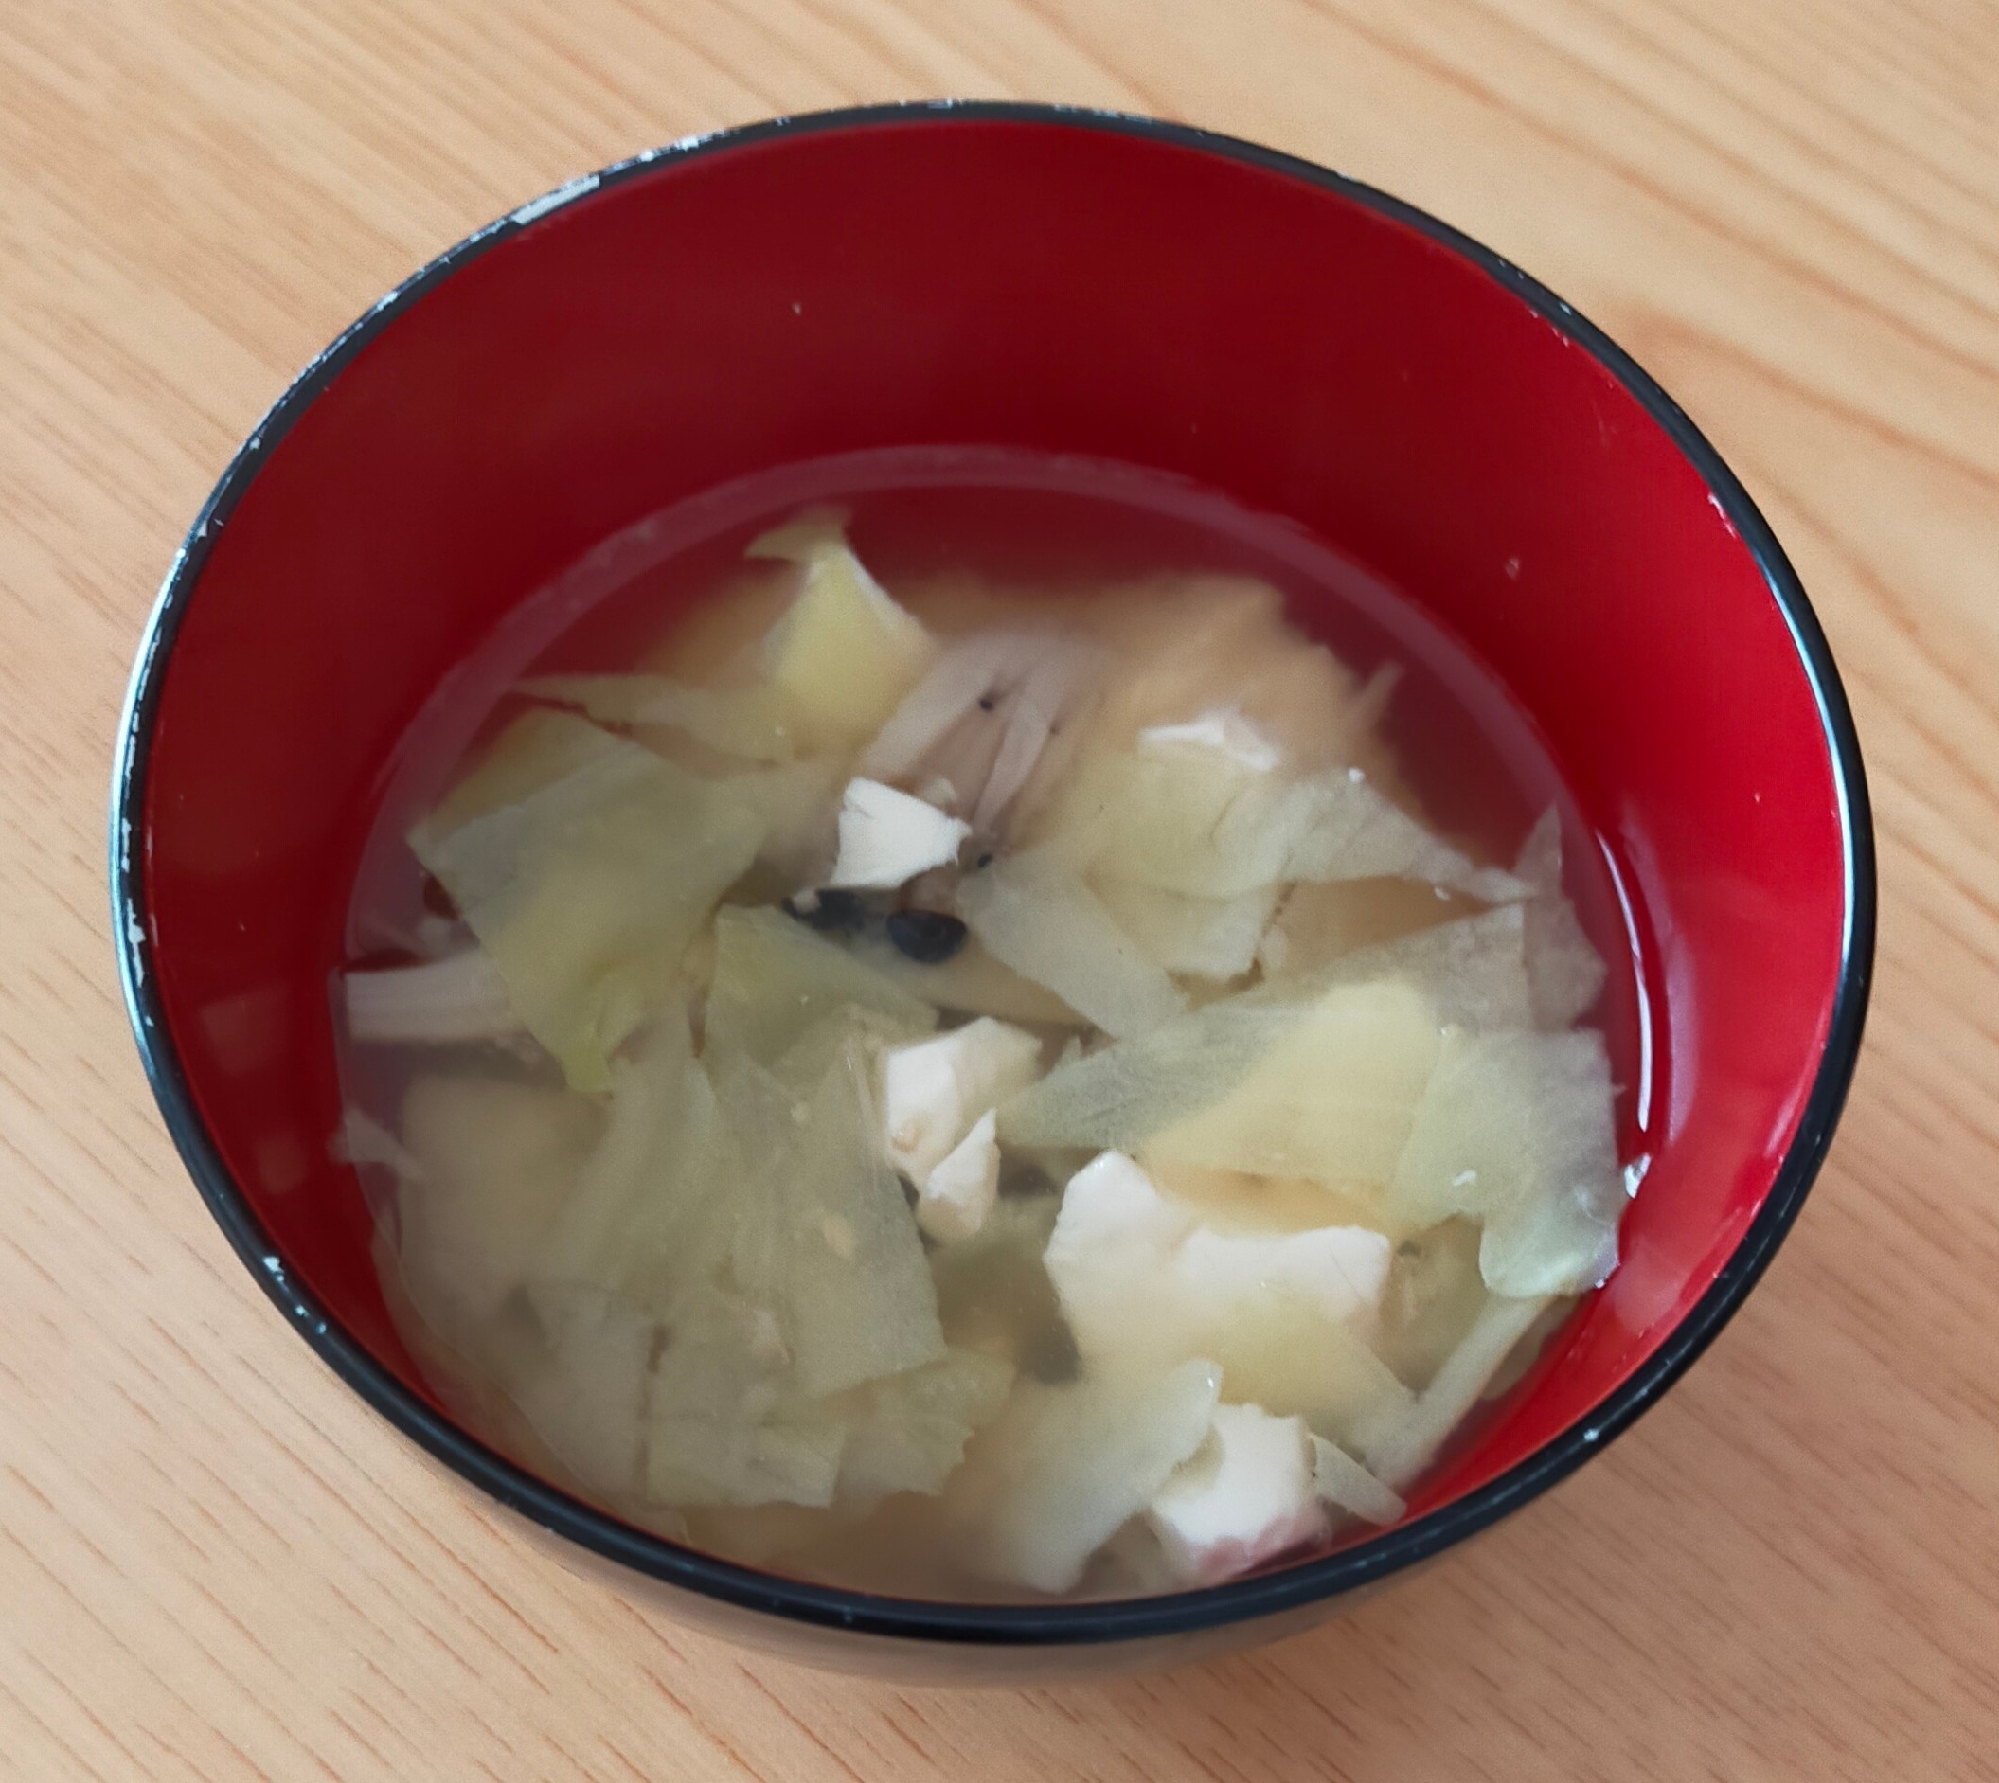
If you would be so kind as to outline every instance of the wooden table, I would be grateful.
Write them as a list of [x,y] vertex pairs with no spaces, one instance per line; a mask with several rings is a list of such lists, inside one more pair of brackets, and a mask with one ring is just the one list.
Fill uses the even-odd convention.
[[[1998,1778],[1999,1242],[1999,12],[1974,0],[575,0],[18,0],[0,19],[0,1524],[0,1775],[23,1778],[1220,1779]],[[1537,272],[1634,350],[1722,446],[1776,524],[1812,591],[1848,678],[1874,777],[1884,885],[1871,1041],[1832,1160],[1781,1260],[1707,1360],[1605,1458],[1472,1550],[1321,1633],[1200,1672],[1106,1687],[953,1696],[837,1681],[738,1656],[582,1583],[428,1468],[285,1331],[201,1209],[146,1095],[113,978],[101,857],[111,738],[132,646],[175,542],[235,444],[301,363],[378,293],[472,226],[580,171],[684,133],[780,111],[929,93],[1045,97],[1180,116],[1327,161],[1431,208]]]

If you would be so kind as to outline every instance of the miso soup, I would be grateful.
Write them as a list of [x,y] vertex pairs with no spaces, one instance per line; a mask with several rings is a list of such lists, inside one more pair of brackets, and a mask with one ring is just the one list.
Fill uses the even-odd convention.
[[1207,1585],[1391,1525],[1444,1448],[1617,1260],[1617,1224],[1643,1163],[1619,1137],[1620,1087],[1639,1085],[1628,948],[1601,860],[1528,725],[1445,637],[1361,573],[1283,525],[1131,470],[962,453],[859,459],[741,486],[633,527],[519,609],[445,685],[410,731],[358,872],[334,1009],[350,1111],[342,1141],[372,1196],[387,1300],[441,1398],[495,1447],[630,1522],[754,1566],[875,1591],[961,1600],[1133,1595]]

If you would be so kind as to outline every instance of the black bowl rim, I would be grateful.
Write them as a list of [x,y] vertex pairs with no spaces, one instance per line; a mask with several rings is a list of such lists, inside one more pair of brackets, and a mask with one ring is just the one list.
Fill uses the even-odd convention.
[[[1828,645],[1800,581],[1767,522],[1713,446],[1655,381],[1592,322],[1503,257],[1429,214],[1349,177],[1244,140],[1137,115],[1034,103],[944,100],[869,106],[795,115],[688,138],[574,180],[460,241],[381,299],[306,366],[232,459],[174,557],[143,636],[120,723],[109,820],[113,927],[123,992],[145,1069],[169,1131],[210,1211],[255,1278],[297,1331],[353,1390],[429,1454],[506,1506],[601,1557],[715,1600],[821,1627],[928,1642],[1055,1646],[1172,1636],[1278,1614],[1370,1584],[1443,1552],[1552,1486],[1630,1426],[1696,1359],[1741,1304],[1791,1225],[1822,1162],[1845,1100],[1864,1026],[1873,958],[1876,894],[1872,826],[1858,735]],[[365,1351],[297,1279],[235,1183],[201,1117],[167,1023],[153,964],[142,831],[150,737],[171,645],[217,532],[293,423],[363,347],[443,279],[561,205],[674,163],[774,139],[920,122],[941,125],[1004,122],[1131,135],[1249,164],[1331,192],[1412,228],[1475,265],[1608,368],[1677,444],[1754,557],[1789,628],[1818,704],[1841,807],[1847,897],[1842,962],[1829,1026],[1807,1104],[1765,1202],[1707,1291],[1640,1368],[1594,1409],[1498,1478],[1413,1522],[1329,1556],[1226,1585],[1130,1602],[1030,1605],[944,1603],[876,1596],[762,1574],[636,1530],[537,1478],[476,1441],[422,1401]]]

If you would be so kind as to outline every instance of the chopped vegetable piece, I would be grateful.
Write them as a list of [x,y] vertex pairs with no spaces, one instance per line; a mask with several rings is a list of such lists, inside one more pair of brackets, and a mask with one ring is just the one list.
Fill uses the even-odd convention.
[[645,1310],[598,1287],[567,1284],[530,1287],[529,1300],[548,1341],[548,1362],[512,1385],[513,1396],[525,1417],[556,1458],[584,1489],[616,1499],[631,1497],[641,1486],[642,1415],[657,1327]]
[[865,1057],[847,1046],[809,1097],[799,1098],[750,1060],[735,1060],[720,1089],[742,1146],[770,1183],[777,1221],[772,1277],[800,1392],[815,1398],[932,1361],[944,1352],[934,1287],[925,1263],[917,1226],[893,1171],[881,1155]]
[[1257,964],[1259,945],[1278,899],[1278,887],[1268,885],[1225,899],[1196,898],[1109,878],[1097,886],[1098,894],[1118,925],[1148,957],[1168,972],[1222,981],[1245,975]]
[[681,730],[719,754],[757,761],[788,762],[795,754],[791,701],[775,687],[755,686],[722,690],[684,685],[659,675],[561,674],[531,678],[521,684],[521,693],[579,710],[597,723],[665,727]]
[[894,1492],[941,1493],[972,1435],[998,1415],[1013,1382],[1013,1367],[1003,1359],[977,1351],[953,1349],[934,1363],[878,1381],[852,1396],[866,1403],[855,1415],[842,1456],[838,1484],[840,1502],[866,1505]]
[[1319,1498],[1368,1522],[1381,1526],[1393,1525],[1406,1514],[1405,1500],[1336,1444],[1316,1435],[1311,1438],[1313,1487]]
[[1147,958],[1119,927],[1098,897],[1057,858],[1042,851],[1012,856],[966,878],[959,888],[956,910],[991,954],[1028,978],[1047,987],[1080,1014],[1115,1037],[1140,1033],[1185,1010],[1186,1000],[1163,969]]
[[1429,1000],[1411,985],[1393,980],[1336,986],[1322,994],[1289,1024],[1249,1071],[1219,1098],[1148,1135],[1145,1149],[1163,1160],[1284,1177],[1304,1177],[1334,1186],[1390,1182],[1437,1058],[1438,1026]]
[[947,960],[920,963],[895,947],[861,934],[847,944],[874,969],[941,1010],[974,1015],[989,1015],[1008,1022],[1082,1026],[1084,1019],[1052,991],[1018,973],[994,957],[975,936],[970,936]]
[[832,1504],[848,1427],[839,1420],[810,1416],[754,1424],[714,1419],[661,1416],[653,1420],[647,1491],[656,1501],[677,1507],[748,1506],[783,1503],[823,1508]]
[[1372,1436],[1364,1443],[1363,1454],[1368,1471],[1392,1490],[1400,1491],[1421,1474],[1484,1392],[1490,1380],[1551,1303],[1545,1298],[1511,1299],[1493,1296],[1464,1340],[1411,1408],[1401,1417],[1376,1419]]
[[769,907],[724,907],[715,918],[716,962],[707,1005],[708,1046],[724,1051],[737,1050],[766,1065],[774,1063],[807,1029],[851,1006],[880,1013],[892,1028],[911,1035],[926,1033],[937,1025],[934,1008],[870,967],[862,958]]
[[1374,1225],[1381,1219],[1377,1197],[1368,1192],[1333,1189],[1317,1181],[1209,1169],[1172,1162],[1141,1152],[1137,1160],[1167,1200],[1188,1209],[1203,1225],[1230,1235],[1278,1235],[1335,1226]]
[[1099,744],[1114,749],[1129,748],[1143,728],[1181,723],[1216,705],[1218,693],[1291,760],[1307,771],[1356,761],[1378,710],[1362,703],[1354,677],[1327,649],[1304,640],[1286,621],[1282,597],[1269,584],[1239,576],[1197,575],[1150,579],[1128,597],[1110,593],[1090,620],[1116,668],[1091,729]]
[[1477,906],[1464,896],[1421,881],[1396,878],[1371,878],[1292,886],[1258,944],[1257,959],[1267,977],[1313,975],[1346,955],[1476,913]]
[[1194,1359],[1142,1383],[1121,1381],[1049,1387],[1029,1380],[1018,1383],[999,1417],[976,1436],[946,1489],[946,1506],[960,1535],[965,1560],[986,1576],[1050,1594],[1069,1590],[1079,1581],[1090,1555],[1157,1494],[1173,1471],[1204,1441],[1219,1394],[1222,1371],[1211,1362]]
[[1172,748],[1101,757],[1082,769],[1052,816],[1044,845],[1058,847],[1100,879],[1112,878],[1193,897],[1224,899],[1278,883],[1289,851],[1308,826],[1310,813],[1304,802],[1287,796],[1291,783],[1267,767],[1252,766],[1233,754],[1207,748]]
[[[878,1078],[879,1059],[892,1048],[919,1040],[929,1027],[928,1020],[919,1026],[856,1004],[848,1004],[805,1030],[770,1066],[770,1073],[779,1083],[801,1095],[810,1096],[836,1061],[851,1055],[869,1068],[872,1077]],[[878,1101],[870,1101],[871,1118],[879,1119]]]
[[328,1148],[333,1159],[359,1168],[370,1166],[386,1167],[402,1179],[422,1178],[422,1166],[397,1136],[381,1123],[358,1108],[351,1107],[344,1112],[340,1129]]
[[1489,1296],[1479,1268],[1480,1229],[1473,1219],[1455,1218],[1403,1239],[1396,1247],[1375,1347],[1399,1378],[1418,1390],[1427,1385],[1466,1335]]
[[759,868],[786,891],[823,870],[835,851],[836,821],[829,807],[837,777],[834,764],[823,760],[808,760],[723,778],[712,783],[721,794],[737,801],[763,825],[764,836],[756,857]]
[[778,1503],[830,1505],[848,1425],[844,1417],[803,1397],[792,1384],[791,1357],[770,1310],[736,1295],[712,1289],[686,1301],[653,1371],[647,1492],[655,1501],[681,1508]]
[[1616,1226],[1626,1199],[1616,1157],[1608,1060],[1600,1034],[1508,1032],[1476,1035],[1454,1030],[1447,1035],[1436,1071],[1396,1170],[1389,1204],[1399,1217],[1419,1227],[1462,1213],[1482,1221],[1481,1267],[1487,1286],[1496,1292],[1526,1297],[1577,1292],[1596,1285],[1616,1263]]
[[632,1294],[666,1315],[718,1263],[729,1242],[725,1202],[740,1163],[706,1073],[692,1052],[686,1011],[676,1007],[659,1017],[634,1055],[613,1061],[609,1113],[601,1140],[578,1175],[573,1191],[554,1220],[530,1272],[538,1282],[604,1284]]
[[1508,904],[1475,917],[1449,922],[1344,956],[1300,985],[1277,985],[1264,995],[1294,997],[1311,985],[1351,984],[1394,978],[1418,987],[1432,1000],[1439,1023],[1478,1031],[1532,1026],[1532,1004],[1523,951],[1524,905]]
[[502,1302],[524,1282],[543,1249],[549,1224],[571,1195],[600,1128],[600,1114],[588,1101],[562,1091],[470,1078],[423,1077],[412,1082],[404,1098],[400,1131],[419,1172],[400,1182],[400,1256],[405,1283],[416,1310],[449,1342],[464,1343],[496,1315]]
[[1149,1137],[1185,1115],[1217,1101],[1248,1074],[1301,1015],[1300,1005],[1241,996],[1226,998],[1104,1049],[1063,1059],[1044,1079],[1000,1105],[998,1129],[1002,1145],[1136,1151]]
[[347,973],[343,979],[349,1038],[362,1043],[446,1044],[505,1037],[523,1031],[508,999],[505,981],[488,956],[476,947],[444,958],[406,967]]
[[1488,904],[1523,898],[1529,889],[1502,869],[1475,866],[1465,855],[1443,843],[1353,771],[1325,775],[1302,785],[1310,797],[1312,819],[1301,839],[1293,845],[1282,877],[1306,881],[1350,880],[1394,876],[1456,890]]
[[[771,1124],[781,1152],[764,1174],[778,1185],[776,1252],[766,1267],[738,1267],[747,1282],[765,1282],[777,1311],[711,1294],[677,1324],[657,1371],[651,1490],[660,1500],[686,1507],[715,1504],[830,1503],[851,1451],[855,1472],[842,1494],[862,1497],[890,1490],[935,1490],[995,1391],[1003,1395],[1011,1370],[1003,1361],[947,1356],[937,1330],[934,1296],[905,1203],[887,1173],[852,1146],[859,1074],[852,1060],[837,1061],[792,1136],[787,1113]],[[743,1084],[758,1068],[744,1061],[724,1089],[740,1123],[746,1099],[783,1109],[793,1105],[774,1080]],[[936,1472],[935,1484],[918,1484],[920,1468]]]
[[445,836],[474,821],[516,806],[565,779],[625,755],[618,737],[569,714],[532,710],[511,723],[485,748],[473,770],[458,780],[419,827],[425,835]]
[[[742,799],[565,714],[526,714],[507,733],[512,742],[487,764],[514,796],[462,822],[450,822],[449,811],[485,805],[484,767],[410,837],[418,856],[448,889],[505,980],[510,1001],[529,1029],[560,1061],[572,1085],[586,1090],[608,1088],[610,1054],[670,992],[684,952],[720,895],[754,858],[767,826]],[[528,752],[563,771],[529,791],[519,789]]]
[[1302,1416],[1315,1431],[1346,1443],[1358,1442],[1364,1433],[1406,1413],[1414,1397],[1377,1354],[1367,1335],[1352,1322],[1326,1320],[1319,1297],[1282,1287],[1236,1301],[1215,1359],[1223,1365],[1231,1394],[1284,1415]]
[[766,533],[750,545],[745,555],[796,562],[805,568],[804,582],[792,605],[768,635],[764,648],[770,683],[794,700],[804,715],[834,734],[858,741],[878,729],[928,668],[936,647],[925,628],[891,598],[852,554],[838,522],[806,520]]
[[1569,1026],[1596,1003],[1607,977],[1605,964],[1589,941],[1563,889],[1562,828],[1558,811],[1551,806],[1535,824],[1520,852],[1514,871],[1519,879],[1533,888],[1533,897],[1524,907],[1526,968],[1532,992],[1536,1025],[1552,1032]]
[[675,1313],[653,1371],[651,1406],[656,1420],[708,1420],[751,1425],[799,1412],[799,1395],[789,1389],[791,1354],[776,1315],[749,1294],[710,1284],[687,1296]]
[[979,835],[992,836],[1039,775],[1050,754],[1049,742],[1087,697],[1099,665],[1096,652],[1073,637],[1054,631],[979,634],[946,646],[923,681],[909,694],[863,756],[862,771],[881,780],[897,779],[944,791],[938,802],[970,815]]
[[1055,639],[1014,688],[998,704],[997,715],[1003,718],[1006,730],[977,800],[972,822],[980,836],[992,836],[1046,761],[1050,741],[1061,722],[1072,714],[1099,666],[1095,654],[1066,639]]
[[1488,903],[1523,897],[1528,888],[1499,869],[1478,867],[1390,801],[1356,770],[1336,770],[1301,779],[1253,763],[1264,758],[1213,748],[1175,747],[1101,758],[1082,773],[1054,816],[1051,835],[1096,873],[1190,896],[1219,899],[1296,880],[1333,881],[1394,876],[1456,889]]
[[935,750],[965,718],[982,708],[994,710],[993,690],[1029,669],[1045,647],[1043,639],[1028,633],[983,633],[951,642],[940,651],[924,678],[909,692],[862,756],[861,772],[881,780],[915,779]]

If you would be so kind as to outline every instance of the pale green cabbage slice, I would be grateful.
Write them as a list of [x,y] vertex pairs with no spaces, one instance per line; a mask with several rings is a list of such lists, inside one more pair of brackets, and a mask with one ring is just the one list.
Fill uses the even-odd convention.
[[959,1535],[964,1562],[990,1578],[1054,1595],[1076,1586],[1090,1557],[1153,1498],[1174,1470],[1204,1442],[1220,1392],[1223,1372],[1214,1362],[1193,1359],[1146,1381],[1117,1380],[1049,1387],[1030,1381],[1017,1384],[1001,1414],[974,1438],[963,1464],[946,1487],[945,1506]]
[[857,1007],[881,1014],[893,1028],[920,1036],[936,1027],[936,1008],[873,967],[865,958],[816,934],[796,920],[771,907],[725,908],[715,920],[716,958],[707,1007],[707,1044],[722,1051],[737,1050],[765,1065],[773,1063],[811,1027],[846,1008]]
[[1141,1034],[1185,1010],[1186,998],[1167,973],[1127,936],[1102,902],[1057,854],[1033,849],[996,862],[963,878],[957,892],[957,912],[989,953],[1021,975],[1048,988],[1073,1010],[1114,1036]]
[[727,781],[709,782],[567,714],[537,711],[518,719],[483,765],[410,834],[418,858],[442,882],[505,979],[513,1008],[578,1089],[609,1088],[611,1055],[672,992],[686,950],[725,889],[753,862],[768,832],[766,814]]

